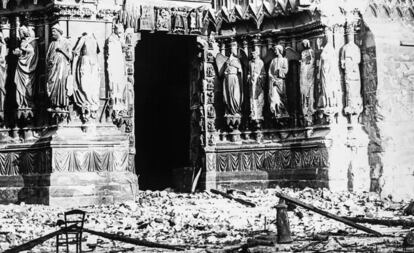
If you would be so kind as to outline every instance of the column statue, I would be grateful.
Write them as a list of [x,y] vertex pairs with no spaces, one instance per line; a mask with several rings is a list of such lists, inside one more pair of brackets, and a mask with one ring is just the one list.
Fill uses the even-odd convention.
[[320,85],[318,95],[318,101],[317,105],[319,110],[324,114],[329,116],[331,122],[335,114],[339,113],[342,101],[342,95],[338,62],[338,57],[333,46],[333,41],[332,32],[328,30],[326,34],[326,44],[323,49],[320,57],[320,61],[318,73],[318,78],[320,81]]
[[126,98],[126,93],[127,77],[125,61],[123,50],[125,46],[123,34],[124,30],[123,26],[121,24],[117,24],[114,28],[114,32],[110,35],[106,42],[106,56],[107,70],[109,89],[109,97],[111,101],[112,109],[117,112],[124,111],[127,109]]
[[224,67],[224,73],[223,90],[224,102],[226,106],[225,113],[225,117],[231,117],[235,116],[237,117],[241,117],[242,103],[243,99],[242,92],[243,77],[241,61],[237,58],[238,52],[237,42],[233,41],[235,42],[231,42],[231,52],[230,56],[227,60]]
[[99,107],[99,102],[100,80],[99,71],[98,54],[100,53],[100,49],[96,39],[93,34],[84,33],[78,40],[73,50],[74,56],[72,67],[72,71],[75,75],[75,82],[73,96],[75,105],[82,110],[81,114],[84,121],[87,121],[89,117],[92,118],[96,118],[96,113]]
[[270,110],[276,119],[289,117],[287,109],[287,99],[286,86],[285,79],[288,72],[288,63],[287,58],[283,57],[284,48],[280,45],[276,45],[274,48],[276,56],[271,62],[269,69],[269,90]]
[[361,94],[361,79],[359,65],[361,61],[361,53],[359,47],[355,44],[354,39],[354,33],[352,25],[347,25],[346,34],[346,43],[342,48],[340,60],[341,60],[341,67],[344,71],[345,89],[345,104],[344,113],[350,116],[351,123],[356,123],[355,116],[357,119],[359,115],[363,110],[363,106]]
[[52,27],[52,36],[53,40],[48,49],[46,57],[47,67],[47,73],[48,77],[47,82],[47,92],[51,105],[50,103],[51,108],[57,111],[62,111],[67,110],[68,104],[68,97],[72,92],[73,88],[73,84],[68,82],[71,69],[71,49],[69,40],[63,37],[63,31],[60,26],[57,24]]
[[301,52],[300,69],[300,91],[301,95],[300,99],[302,112],[304,119],[304,125],[308,125],[312,124],[312,117],[314,113],[314,85],[315,77],[314,79],[315,71],[314,65],[315,63],[315,57],[314,52],[310,46],[310,41],[306,39],[302,41],[303,51]]
[[252,54],[252,59],[249,63],[249,68],[248,79],[250,95],[250,116],[252,121],[257,122],[263,121],[264,94],[264,86],[266,79],[266,73],[263,62],[260,58],[260,49],[256,46]]
[[242,113],[243,91],[243,70],[241,61],[238,56],[239,56],[238,46],[236,41],[232,41],[230,44],[231,50],[230,55],[231,56],[227,57],[220,53],[216,54],[216,62],[220,77],[223,76],[223,91],[224,113],[224,117],[227,125],[231,133],[229,133],[231,141],[240,141],[240,132],[238,129],[241,121]]
[[7,61],[6,63],[7,49],[6,42],[4,36],[2,32],[0,32],[0,115],[2,122],[4,119],[4,107],[6,92],[6,88],[7,68]]
[[36,77],[36,70],[39,58],[37,45],[36,38],[32,37],[33,32],[31,32],[29,28],[25,26],[21,26],[19,29],[19,33],[21,40],[20,47],[14,50],[13,52],[18,58],[14,81],[16,85],[16,101],[19,109],[24,109],[33,108],[33,94]]
[[8,130],[5,129],[6,125],[4,112],[5,110],[6,87],[7,71],[7,67],[6,57],[8,53],[8,51],[6,43],[4,36],[4,35],[0,30],[0,142],[7,142],[11,140],[11,139],[8,134]]

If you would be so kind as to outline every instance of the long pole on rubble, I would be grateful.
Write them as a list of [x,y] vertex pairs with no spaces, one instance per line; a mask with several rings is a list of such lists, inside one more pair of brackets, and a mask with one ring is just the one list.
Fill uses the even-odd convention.
[[88,233],[102,237],[112,240],[114,240],[132,244],[141,246],[157,248],[172,249],[170,250],[182,251],[186,249],[182,246],[163,244],[161,244],[144,240],[141,240],[123,236],[115,234],[106,233],[104,232],[100,232],[89,229],[84,228],[83,231],[84,232]]
[[295,204],[311,211],[315,212],[324,216],[343,223],[350,226],[368,233],[378,236],[382,236],[382,234],[376,231],[361,225],[355,223],[349,220],[330,213],[322,210],[313,206],[291,197],[281,193],[276,193],[276,196],[280,198]]

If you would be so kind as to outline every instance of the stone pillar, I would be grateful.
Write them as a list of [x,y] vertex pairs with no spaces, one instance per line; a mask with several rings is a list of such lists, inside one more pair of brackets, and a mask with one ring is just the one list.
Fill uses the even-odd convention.
[[[218,48],[214,38],[209,38],[207,43],[203,43],[203,47],[202,70],[203,85],[201,91],[203,95],[204,99],[202,99],[201,103],[203,110],[202,118],[200,123],[204,125],[204,130],[202,126],[201,136],[205,135],[205,141],[203,147],[203,154],[201,154],[204,158],[203,164],[204,170],[202,178],[204,188],[207,189],[216,188],[216,154],[212,152],[219,141],[219,135],[216,126],[217,114],[216,110],[217,100],[216,95],[217,85],[219,81],[218,76],[215,70],[215,61]],[[204,39],[200,38],[200,42]],[[222,50],[223,48],[224,42],[222,45]]]

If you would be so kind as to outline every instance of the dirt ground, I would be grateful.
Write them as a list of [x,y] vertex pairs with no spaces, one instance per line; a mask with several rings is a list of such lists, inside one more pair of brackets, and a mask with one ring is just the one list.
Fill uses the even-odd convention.
[[[300,207],[288,212],[293,243],[251,247],[245,250],[239,247],[255,238],[270,243],[276,239],[276,206],[279,200],[274,193],[280,192],[339,216],[374,218],[389,220],[400,219],[414,222],[414,216],[406,216],[403,211],[410,201],[396,202],[389,198],[381,198],[375,193],[354,194],[349,192],[335,193],[325,190],[304,189],[300,190],[278,188],[245,192],[233,192],[234,196],[255,203],[257,207],[249,207],[210,192],[201,192],[193,194],[175,193],[171,191],[140,191],[135,201],[112,205],[89,206],[80,208],[87,212],[85,228],[163,244],[183,246],[186,252],[308,252],[414,252],[414,248],[403,248],[403,241],[410,228],[362,224],[383,234],[379,237],[368,234]],[[55,207],[22,204],[20,205],[0,205],[0,252],[59,229],[56,225],[57,220],[63,218],[64,209]],[[86,233],[84,233],[83,252],[175,252],[172,250],[144,247],[113,241]],[[55,252],[56,239],[51,239],[27,252]],[[66,252],[62,247],[61,252]]]

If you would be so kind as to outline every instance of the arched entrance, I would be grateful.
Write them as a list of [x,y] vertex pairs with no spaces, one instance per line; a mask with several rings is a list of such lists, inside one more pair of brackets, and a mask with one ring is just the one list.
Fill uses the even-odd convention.
[[141,33],[141,39],[137,45],[135,55],[135,120],[136,152],[136,167],[139,178],[140,189],[162,189],[172,186],[172,171],[177,168],[182,168],[189,165],[190,121],[190,64],[195,54],[196,36],[169,35],[164,33]]

